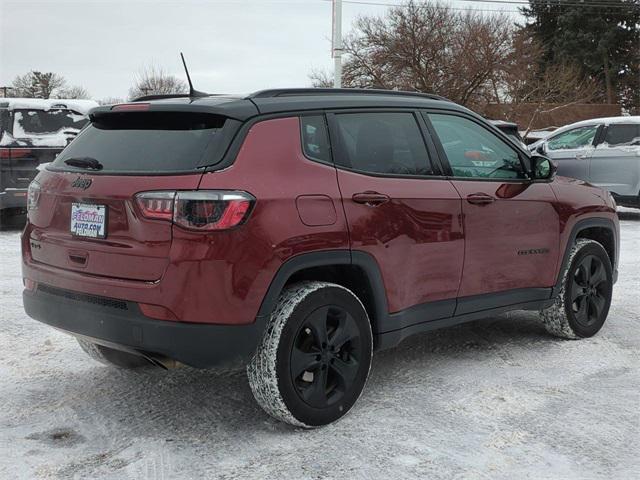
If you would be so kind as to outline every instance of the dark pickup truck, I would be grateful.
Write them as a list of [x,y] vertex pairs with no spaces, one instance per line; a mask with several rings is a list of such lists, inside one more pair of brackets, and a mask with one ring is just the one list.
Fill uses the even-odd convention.
[[0,100],[0,213],[2,217],[25,212],[28,186],[36,175],[40,164],[52,162],[56,156],[78,133],[88,122],[87,112],[99,104],[90,100],[40,99],[8,98]]

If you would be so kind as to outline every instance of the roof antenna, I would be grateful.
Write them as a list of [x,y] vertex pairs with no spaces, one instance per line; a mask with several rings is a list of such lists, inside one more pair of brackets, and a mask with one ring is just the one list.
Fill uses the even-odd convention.
[[191,79],[188,70],[183,53],[181,51],[180,54],[185,71],[189,86],[189,97],[201,97],[208,96],[209,94],[195,90],[193,87]]

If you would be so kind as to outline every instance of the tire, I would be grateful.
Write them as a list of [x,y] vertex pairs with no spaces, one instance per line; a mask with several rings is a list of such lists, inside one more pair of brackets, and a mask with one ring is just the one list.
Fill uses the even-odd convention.
[[106,365],[113,366],[124,369],[135,369],[150,366],[150,362],[143,357],[104,346],[93,343],[89,341],[77,338],[78,343],[82,349],[88,356],[97,361]]
[[255,354],[247,367],[247,372],[250,386],[257,403],[272,417],[295,426],[310,428],[326,425],[339,419],[351,409],[362,393],[370,370],[373,346],[371,327],[367,313],[363,305],[353,292],[337,284],[313,281],[299,283],[286,288],[281,294]]
[[562,338],[571,339],[587,338],[596,334],[602,327],[606,319],[610,306],[612,294],[613,280],[611,263],[607,253],[601,244],[593,240],[578,238],[572,248],[563,277],[561,290],[553,305],[540,313],[546,329],[549,333]]

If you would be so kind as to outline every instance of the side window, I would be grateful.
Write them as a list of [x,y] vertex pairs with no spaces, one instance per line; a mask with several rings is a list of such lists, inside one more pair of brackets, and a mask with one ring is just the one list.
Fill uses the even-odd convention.
[[325,162],[331,162],[331,154],[326,123],[323,115],[314,115],[312,116],[304,116],[300,118],[302,133],[302,145],[304,154],[309,158],[319,160]]
[[431,122],[441,142],[454,176],[459,177],[506,179],[525,178],[521,162],[518,153],[512,148],[488,130],[473,121],[456,115],[438,114],[428,114]]
[[335,117],[341,150],[339,158],[336,158],[336,164],[359,171],[372,173],[404,175],[435,175],[417,120],[412,113],[381,113],[358,113],[336,114]]
[[547,143],[547,149],[551,151],[583,148],[592,144],[595,136],[598,129],[598,125],[589,126],[579,127],[562,133],[550,139]]
[[604,144],[609,146],[634,145],[640,145],[640,124],[616,124],[608,126],[604,140]]

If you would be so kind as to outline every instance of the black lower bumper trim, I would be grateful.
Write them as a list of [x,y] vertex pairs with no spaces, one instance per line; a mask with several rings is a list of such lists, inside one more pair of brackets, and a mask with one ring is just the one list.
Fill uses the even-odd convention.
[[265,318],[259,316],[255,323],[239,326],[187,323],[151,319],[142,315],[136,303],[127,302],[127,309],[120,309],[94,303],[79,301],[71,296],[69,298],[40,291],[33,292],[25,290],[23,294],[24,309],[30,317],[56,328],[77,336],[87,337],[98,343],[127,351],[133,351],[148,355],[157,355],[166,357],[196,368],[204,368],[217,365],[247,363],[255,350],[263,334]]

